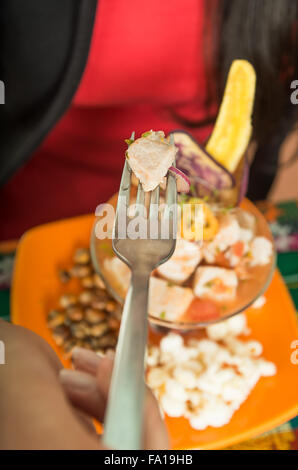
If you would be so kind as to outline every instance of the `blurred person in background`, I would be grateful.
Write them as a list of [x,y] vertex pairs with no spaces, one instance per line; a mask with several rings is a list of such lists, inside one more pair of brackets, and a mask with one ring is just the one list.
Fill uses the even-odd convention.
[[[254,140],[256,151],[252,165],[248,196],[253,199],[266,198],[278,169],[280,147],[294,128],[298,109],[290,102],[291,82],[298,78],[298,57],[297,42],[298,0],[129,0],[98,0],[2,0],[0,4],[0,78],[5,84],[5,104],[0,107],[1,136],[0,143],[0,215],[1,221],[0,240],[16,238],[31,226],[57,219],[94,211],[97,204],[108,199],[118,188],[124,160],[125,140],[134,129],[137,135],[148,129],[170,131],[177,128],[188,130],[200,143],[205,142],[212,130],[229,67],[235,58],[248,59],[257,71],[257,92],[254,116]],[[294,161],[297,148],[294,146],[287,158]]]

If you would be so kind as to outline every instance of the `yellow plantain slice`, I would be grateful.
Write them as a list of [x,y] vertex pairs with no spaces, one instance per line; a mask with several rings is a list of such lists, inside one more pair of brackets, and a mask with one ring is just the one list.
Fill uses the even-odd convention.
[[235,60],[232,64],[229,73],[222,102],[213,132],[207,144],[206,149],[212,156],[228,170],[233,173],[237,167],[248,145],[252,131],[252,125],[251,120],[255,94],[256,80],[256,76],[254,68],[248,61],[242,60]]

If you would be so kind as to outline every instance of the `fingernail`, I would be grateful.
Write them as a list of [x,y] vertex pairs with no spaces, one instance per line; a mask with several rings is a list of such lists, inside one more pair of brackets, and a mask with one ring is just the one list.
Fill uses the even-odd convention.
[[97,370],[99,364],[101,360],[101,357],[92,351],[82,348],[77,347],[73,350],[72,357],[72,358],[75,368],[80,368],[92,374],[95,374]]
[[114,360],[115,355],[115,351],[111,349],[110,348],[107,352],[106,357],[112,360],[113,358]]
[[67,369],[62,369],[59,373],[60,382],[64,386],[71,389],[82,390],[89,390],[95,386],[95,379],[87,374],[80,372]]

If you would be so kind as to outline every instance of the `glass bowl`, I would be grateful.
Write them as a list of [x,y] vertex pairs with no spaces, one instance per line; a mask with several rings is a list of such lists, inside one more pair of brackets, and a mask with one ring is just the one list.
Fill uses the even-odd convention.
[[[153,325],[170,329],[181,330],[190,330],[202,328],[229,318],[242,312],[252,305],[266,290],[270,283],[276,266],[276,257],[272,235],[268,225],[264,217],[260,212],[249,200],[245,199],[240,206],[230,210],[235,211],[245,211],[254,215],[256,219],[256,235],[265,237],[271,241],[273,246],[273,251],[270,262],[264,266],[257,266],[253,268],[253,277],[247,281],[240,281],[238,286],[236,299],[226,304],[225,309],[221,309],[219,316],[208,320],[204,319],[197,321],[172,321],[168,320],[148,314],[149,321]],[[96,237],[95,228],[98,221],[97,219],[92,230],[90,244],[92,262],[96,271],[105,283],[107,290],[115,300],[123,305],[126,293],[124,287],[117,282],[104,267],[104,260],[108,257],[114,256],[111,237],[101,240]],[[116,208],[117,198],[117,193],[107,203]],[[247,287],[249,281],[249,290]]]

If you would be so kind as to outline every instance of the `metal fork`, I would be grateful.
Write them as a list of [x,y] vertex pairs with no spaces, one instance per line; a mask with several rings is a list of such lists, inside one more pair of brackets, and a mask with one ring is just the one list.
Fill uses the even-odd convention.
[[[149,280],[151,272],[159,265],[167,261],[174,252],[176,241],[177,226],[176,213],[177,193],[175,176],[169,174],[167,178],[166,197],[166,208],[173,207],[174,211],[165,210],[163,216],[159,217],[159,186],[150,193],[149,215],[146,220],[147,228],[149,235],[148,239],[128,239],[127,234],[127,228],[129,220],[128,209],[130,200],[131,170],[126,160],[122,176],[118,199],[112,242],[115,254],[131,268],[131,283],[125,301],[114,366],[104,427],[104,443],[109,447],[122,450],[141,449],[143,434],[143,417],[145,382],[145,354],[147,342],[147,319]],[[139,182],[136,203],[136,212],[135,217],[140,215],[145,202],[145,194]],[[168,235],[165,239],[161,237],[161,226],[163,222],[169,229]],[[154,226],[158,228],[155,234],[156,238],[150,238],[151,230]],[[118,227],[119,221],[123,221],[124,225]]]

